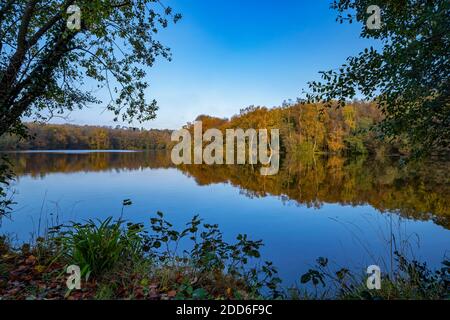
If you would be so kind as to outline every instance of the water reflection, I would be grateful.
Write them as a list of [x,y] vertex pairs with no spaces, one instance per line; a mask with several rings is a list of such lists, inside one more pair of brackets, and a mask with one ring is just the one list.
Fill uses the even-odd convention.
[[[405,217],[421,220],[432,220],[450,230],[450,177],[448,173],[450,163],[442,161],[433,161],[403,164],[399,159],[391,158],[376,159],[365,157],[355,158],[325,157],[296,158],[284,158],[278,175],[272,176],[260,176],[258,168],[250,166],[203,166],[194,165],[176,167],[186,175],[193,178],[198,185],[209,185],[219,183],[228,183],[239,188],[247,197],[256,197],[277,196],[282,200],[312,207],[319,208],[325,203],[357,206],[367,204],[382,212],[395,212]],[[35,178],[44,177],[50,173],[94,172],[105,171],[133,171],[137,170],[170,168],[174,167],[170,160],[170,154],[162,152],[106,153],[89,152],[85,153],[74,153],[52,152],[50,153],[15,153],[8,155],[15,166],[15,172],[20,176],[28,175]]]

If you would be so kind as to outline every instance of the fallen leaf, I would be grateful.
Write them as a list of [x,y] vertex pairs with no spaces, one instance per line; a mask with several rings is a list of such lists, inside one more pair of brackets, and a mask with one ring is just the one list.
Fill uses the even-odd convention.
[[172,298],[176,296],[177,292],[174,290],[172,290],[168,292],[167,295],[169,298]]
[[37,259],[36,258],[35,256],[31,255],[25,260],[26,265],[27,264],[35,264]]

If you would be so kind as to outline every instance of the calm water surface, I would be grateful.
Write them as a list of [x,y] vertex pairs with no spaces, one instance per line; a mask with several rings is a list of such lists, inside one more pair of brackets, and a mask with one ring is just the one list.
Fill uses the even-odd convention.
[[384,272],[389,270],[391,251],[397,249],[436,268],[450,252],[450,196],[449,163],[435,161],[421,164],[402,164],[399,160],[363,158],[348,159],[336,157],[299,159],[284,159],[280,173],[271,177],[260,176],[257,168],[238,166],[195,166],[173,167],[167,153],[121,152],[52,151],[52,152],[9,153],[19,179],[14,184],[16,205],[12,220],[4,219],[0,228],[0,233],[8,233],[19,242],[29,240],[48,226],[73,220],[80,221],[92,218],[120,217],[123,199],[132,199],[133,205],[125,208],[124,217],[132,221],[146,223],[158,211],[164,212],[167,219],[181,228],[193,215],[198,214],[207,222],[219,224],[227,240],[231,240],[239,233],[245,233],[254,239],[261,239],[266,243],[261,253],[264,259],[273,261],[278,268],[285,284],[291,284],[312,265],[319,256],[328,257],[336,267],[347,267],[360,272],[371,264],[379,264]]

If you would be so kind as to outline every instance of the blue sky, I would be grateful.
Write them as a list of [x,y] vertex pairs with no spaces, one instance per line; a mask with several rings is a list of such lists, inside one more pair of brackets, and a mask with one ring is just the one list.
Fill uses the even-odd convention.
[[[221,117],[230,117],[249,105],[278,106],[285,100],[296,99],[307,86],[308,81],[318,79],[318,71],[338,67],[348,56],[357,54],[363,48],[374,43],[359,37],[361,25],[340,25],[335,21],[336,13],[328,7],[332,0],[165,0],[164,3],[183,15],[183,20],[159,33],[157,38],[172,49],[173,58],[171,62],[160,59],[149,72],[150,87],[146,92],[149,99],[157,99],[160,108],[156,119],[141,126],[148,128],[162,128],[177,129],[200,114],[208,114]],[[77,124],[115,125],[112,113],[103,112],[104,106],[97,106],[71,113],[69,122]]]

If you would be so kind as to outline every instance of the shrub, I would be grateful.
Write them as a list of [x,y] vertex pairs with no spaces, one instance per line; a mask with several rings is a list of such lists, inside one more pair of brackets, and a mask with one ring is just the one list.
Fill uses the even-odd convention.
[[[154,232],[148,239],[148,245],[155,260],[160,261],[161,266],[174,266],[188,273],[191,280],[195,278],[197,287],[184,283],[180,287],[184,298],[188,293],[193,296],[204,295],[201,285],[208,287],[208,293],[217,295],[233,289],[240,290],[255,297],[260,296],[261,292],[269,290],[269,296],[274,297],[279,296],[278,285],[281,281],[277,276],[277,271],[271,262],[267,261],[260,267],[250,266],[250,262],[260,259],[260,249],[263,244],[262,241],[253,241],[248,239],[247,235],[237,235],[234,245],[223,240],[223,235],[217,224],[202,224],[202,220],[196,215],[187,225],[185,229],[181,231],[174,230],[172,225],[164,219],[164,215],[159,212],[156,218],[151,218],[151,228]],[[182,253],[178,252],[180,241],[191,240],[193,244],[190,250],[184,250]]]
[[[314,293],[309,292],[305,295],[310,298],[333,299],[356,299],[379,300],[406,299],[412,299],[416,300],[421,299],[431,300],[448,299],[450,290],[450,263],[447,259],[442,263],[443,267],[438,270],[430,270],[425,263],[421,263],[414,260],[410,261],[398,252],[395,252],[395,260],[396,266],[391,276],[387,275],[381,276],[381,290],[367,290],[365,276],[360,277],[356,275],[351,274],[349,270],[344,268],[334,272],[329,269],[328,264],[328,259],[324,258],[318,258],[316,269],[311,269],[300,278],[303,284],[311,283],[315,289]],[[293,295],[300,296],[297,291]],[[318,290],[320,284],[323,290]]]
[[[277,272],[271,262],[264,262],[260,268],[255,261],[260,257],[259,250],[263,241],[252,241],[245,235],[238,235],[235,243],[225,242],[218,225],[204,224],[198,216],[193,217],[184,230],[180,231],[174,229],[172,224],[166,221],[163,214],[158,212],[156,217],[151,219],[151,234],[144,230],[144,224],[125,223],[120,220],[113,223],[112,218],[95,222],[91,220],[84,224],[75,223],[65,226],[57,227],[52,230],[54,234],[53,240],[62,253],[65,263],[79,265],[83,276],[90,276],[100,281],[101,289],[97,294],[97,298],[105,298],[112,295],[111,290],[121,290],[131,297],[135,295],[142,296],[147,290],[142,288],[142,282],[147,283],[151,281],[158,284],[157,288],[161,295],[176,292],[176,298],[198,299],[215,298],[251,298],[261,297],[263,291],[271,297],[279,296],[278,285],[281,281],[277,276]],[[186,250],[180,250],[180,243],[189,241],[193,244],[184,243]],[[149,292],[153,297],[158,295]],[[138,288],[135,293],[133,288]],[[251,262],[255,262],[253,267]]]
[[141,231],[141,225],[128,224],[127,229],[123,227],[123,221],[113,222],[111,217],[105,220],[96,222],[90,220],[85,224],[74,223],[69,226],[65,226],[65,230],[61,234],[63,252],[71,262],[79,266],[83,274],[90,274],[99,276],[106,272],[111,270],[120,264],[141,254],[142,246],[142,239],[139,234]]

